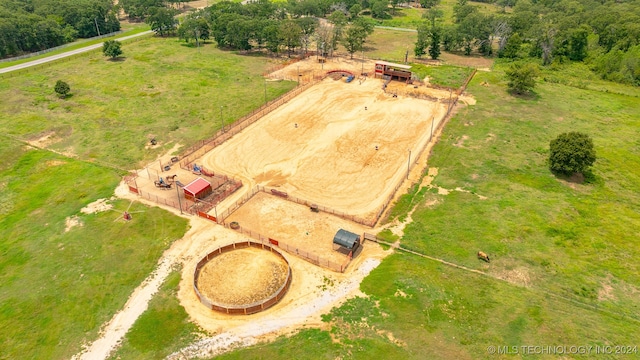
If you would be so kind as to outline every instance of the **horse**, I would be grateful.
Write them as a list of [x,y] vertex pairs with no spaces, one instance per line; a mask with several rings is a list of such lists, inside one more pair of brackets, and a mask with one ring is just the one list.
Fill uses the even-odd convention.
[[488,263],[490,263],[490,259],[488,255],[485,253],[481,251],[480,250],[477,254],[478,259],[480,259]]

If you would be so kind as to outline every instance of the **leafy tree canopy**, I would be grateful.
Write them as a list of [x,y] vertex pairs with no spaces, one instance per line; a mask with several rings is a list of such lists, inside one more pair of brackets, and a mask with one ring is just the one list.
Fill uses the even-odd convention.
[[593,165],[596,160],[596,154],[592,139],[586,134],[578,132],[561,133],[558,137],[550,142],[550,150],[549,165],[552,172],[568,175],[572,175],[576,173],[584,173]]

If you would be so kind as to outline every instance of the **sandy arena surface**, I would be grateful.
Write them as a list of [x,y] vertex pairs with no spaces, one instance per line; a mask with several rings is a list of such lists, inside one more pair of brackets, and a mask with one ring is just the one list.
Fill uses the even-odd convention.
[[228,307],[246,305],[267,300],[277,292],[286,282],[289,268],[285,261],[271,252],[255,248],[245,248],[224,253],[215,257],[205,264],[198,275],[197,284],[200,293],[215,304]]
[[241,227],[249,229],[262,235],[279,241],[282,247],[287,245],[315,255],[337,264],[342,264],[347,258],[346,254],[333,250],[333,239],[339,228],[361,235],[366,231],[371,231],[370,228],[335,216],[324,212],[315,213],[305,206],[263,192],[259,192],[224,221],[228,222],[237,221]]
[[422,149],[429,139],[432,119],[439,121],[446,113],[446,104],[402,96],[394,97],[382,92],[382,80],[370,78],[361,83],[356,81],[349,83],[328,78],[302,93],[205,155],[201,161],[205,167],[242,179],[246,189],[258,184],[275,187],[301,198],[339,211],[369,219],[375,218],[383,204],[406,174],[410,151],[415,155],[418,149]]

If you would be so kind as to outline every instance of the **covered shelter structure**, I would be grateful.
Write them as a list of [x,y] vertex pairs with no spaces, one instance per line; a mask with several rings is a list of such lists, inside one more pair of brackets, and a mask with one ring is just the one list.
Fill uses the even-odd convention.
[[187,199],[195,202],[197,199],[201,199],[205,198],[210,195],[213,191],[211,184],[206,180],[202,178],[198,177],[185,186],[183,189],[186,200]]
[[376,61],[375,66],[375,77],[383,78],[388,75],[388,79],[392,79],[396,78],[398,80],[404,81],[406,82],[411,79],[412,74],[410,70],[412,66],[382,61]]
[[334,237],[333,241],[334,249],[337,247],[339,249],[344,249],[352,253],[356,251],[360,244],[360,235],[347,231],[343,229],[339,229]]

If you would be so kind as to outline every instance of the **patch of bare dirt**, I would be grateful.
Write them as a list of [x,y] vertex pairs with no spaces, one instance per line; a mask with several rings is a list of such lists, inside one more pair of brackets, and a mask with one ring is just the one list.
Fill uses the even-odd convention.
[[50,160],[46,162],[46,165],[49,167],[62,165],[67,163],[65,161],[55,160]]
[[612,285],[612,279],[613,277],[609,274],[605,280],[601,282],[601,287],[598,291],[598,301],[616,300],[616,298],[614,294],[614,289]]
[[497,278],[508,282],[514,284],[521,286],[528,287],[531,285],[531,280],[528,268],[523,267],[519,267],[514,269],[509,270],[505,270],[499,271],[491,275]]
[[469,139],[469,136],[465,135],[464,135],[456,141],[453,145],[454,146],[462,148],[464,148],[464,142]]
[[99,199],[89,204],[80,210],[82,213],[87,214],[92,214],[100,212],[107,211],[113,208],[113,205],[109,203],[110,199],[102,198],[104,199]]
[[83,224],[79,217],[74,215],[75,216],[68,217],[66,218],[65,225],[65,233],[70,231],[73,227],[79,226],[83,226]]
[[473,67],[483,71],[490,71],[490,69],[493,65],[495,59],[480,57],[482,56],[468,56],[453,54],[454,53],[443,52],[440,57],[440,58],[444,63],[453,65],[469,67]]
[[46,148],[51,145],[62,140],[61,138],[57,138],[56,136],[56,132],[54,131],[47,131],[36,138],[31,140],[27,140],[26,142],[31,145],[38,148]]

